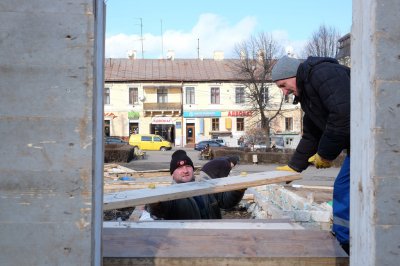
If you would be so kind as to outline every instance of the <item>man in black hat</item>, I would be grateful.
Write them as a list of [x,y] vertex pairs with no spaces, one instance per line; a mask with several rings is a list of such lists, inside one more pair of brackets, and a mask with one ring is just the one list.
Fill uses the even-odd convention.
[[[146,209],[151,215],[157,219],[174,220],[207,219],[221,219],[222,217],[220,208],[224,209],[228,209],[233,207],[240,202],[244,194],[244,190],[233,191],[197,196],[186,198],[155,203],[146,205]],[[177,150],[172,154],[172,158],[170,164],[170,172],[175,183],[183,183],[195,181],[194,174],[194,168],[192,160],[189,158],[184,150]]]

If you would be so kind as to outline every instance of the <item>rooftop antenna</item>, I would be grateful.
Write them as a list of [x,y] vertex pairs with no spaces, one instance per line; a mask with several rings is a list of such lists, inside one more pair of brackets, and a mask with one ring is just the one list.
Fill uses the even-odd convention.
[[141,47],[142,59],[144,59],[144,55],[143,40],[144,40],[143,35],[143,27],[142,18],[136,18],[140,20],[140,35]]
[[142,28],[143,30],[142,18],[140,18],[140,22],[141,32],[140,31],[141,35],[141,47],[142,55],[142,59],[144,59],[144,55],[143,40],[143,32]]
[[200,48],[199,45],[199,37],[198,40],[197,39],[198,43],[197,51],[198,59],[200,58],[199,53]]
[[163,29],[162,18],[161,21],[161,45],[162,59],[164,59],[163,48]]

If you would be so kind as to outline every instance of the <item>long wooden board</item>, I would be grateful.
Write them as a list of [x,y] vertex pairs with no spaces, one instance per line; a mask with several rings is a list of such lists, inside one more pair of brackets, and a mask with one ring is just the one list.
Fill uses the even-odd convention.
[[103,265],[191,265],[235,265],[239,266],[284,265],[330,265],[334,266],[343,265],[348,265],[348,256],[341,248],[330,232],[318,230],[278,229],[280,227],[272,227],[264,230],[252,229],[225,229],[217,228],[213,229],[207,228],[202,229],[172,228],[103,228]]
[[178,184],[165,187],[160,187],[153,189],[143,189],[119,192],[115,193],[105,194],[103,201],[103,209],[108,210],[124,208],[170,200],[190,197],[199,195],[210,194],[241,189],[268,184],[277,183],[296,180],[300,178],[299,174],[283,171],[270,171],[251,174],[244,176],[234,176],[230,177]]
[[235,219],[220,219],[216,220],[174,220],[141,221],[135,222],[130,221],[114,222],[103,222],[103,228],[119,228],[152,229],[209,229],[216,230],[220,229],[252,230],[304,230],[304,227],[299,224],[292,222],[288,219],[253,219],[249,220]]

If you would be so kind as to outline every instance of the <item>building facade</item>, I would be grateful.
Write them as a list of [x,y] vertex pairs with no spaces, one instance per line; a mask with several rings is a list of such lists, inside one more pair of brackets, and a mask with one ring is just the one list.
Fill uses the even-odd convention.
[[[193,145],[199,141],[212,138],[223,138],[228,146],[239,146],[238,141],[250,127],[255,127],[259,118],[253,114],[251,105],[246,98],[246,88],[242,81],[230,66],[234,60],[225,60],[219,59],[118,59],[106,59],[105,66],[105,98],[104,113],[105,135],[118,136],[127,139],[131,134],[146,133],[158,134],[176,146],[188,146]],[[276,118],[272,124],[272,133],[280,134],[297,135],[301,134],[301,112],[299,106],[293,105],[290,101],[286,101],[280,116]],[[272,82],[268,87],[268,93],[278,95],[274,101],[280,102],[279,89]]]

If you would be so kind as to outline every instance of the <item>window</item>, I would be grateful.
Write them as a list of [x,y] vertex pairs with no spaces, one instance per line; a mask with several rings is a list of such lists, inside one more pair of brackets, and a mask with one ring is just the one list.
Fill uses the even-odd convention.
[[187,87],[186,90],[186,104],[195,104],[195,92],[193,87]]
[[244,103],[245,101],[245,95],[244,88],[242,87],[238,87],[235,89],[235,93],[236,103]]
[[285,131],[293,131],[293,118],[291,117],[287,118],[285,118]]
[[219,131],[219,118],[212,118],[212,131]]
[[133,105],[133,104],[138,102],[138,88],[129,88],[129,104],[132,105]]
[[268,97],[268,87],[262,87],[261,90],[261,99],[263,103],[264,104],[268,103],[269,98]]
[[129,124],[129,132],[130,136],[132,134],[139,134],[139,123],[131,122]]
[[110,88],[105,88],[104,91],[104,104],[110,104]]
[[106,136],[110,136],[110,120],[104,120],[104,135]]
[[167,103],[168,101],[168,97],[167,99],[168,93],[168,89],[164,87],[159,87],[161,88],[157,88],[157,103]]
[[236,121],[237,131],[244,131],[244,118],[237,118]]
[[285,103],[289,103],[290,99],[290,95],[284,95],[284,101]]
[[157,142],[161,142],[162,140],[161,141],[160,137],[153,137],[153,141]]
[[217,87],[212,87],[211,90],[211,104],[220,104],[220,89]]
[[141,141],[150,141],[148,142],[152,141],[152,137],[150,136],[141,136]]

